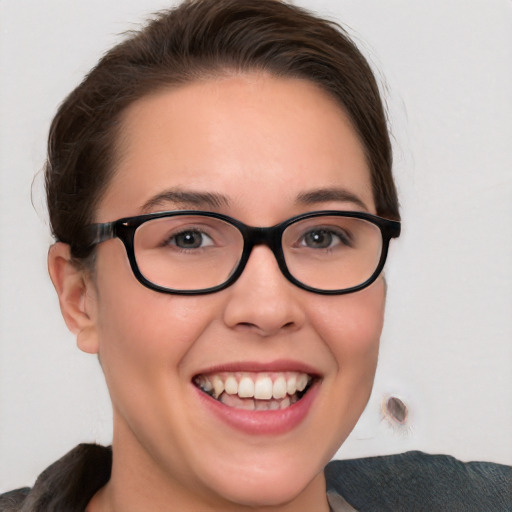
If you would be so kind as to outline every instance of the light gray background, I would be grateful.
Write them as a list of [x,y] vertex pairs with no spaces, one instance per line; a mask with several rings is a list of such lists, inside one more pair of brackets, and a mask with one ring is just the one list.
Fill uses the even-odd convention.
[[[512,2],[508,0],[327,0],[316,2],[304,0],[299,3],[345,23],[377,70],[387,98],[395,147],[396,172],[404,222],[403,237],[393,246],[387,272],[389,291],[379,370],[373,394],[364,416],[337,456],[343,458],[398,452],[412,449],[453,454],[462,459],[483,459],[512,464],[512,149]],[[80,441],[109,442],[111,425],[109,401],[96,358],[80,353],[62,321],[46,269],[46,253],[50,240],[44,210],[41,177],[36,175],[33,208],[30,198],[31,182],[44,161],[46,132],[57,105],[122,31],[135,27],[145,14],[170,4],[163,0],[89,0],[83,3],[66,0],[0,0],[0,490],[31,484],[42,469]],[[391,395],[401,397],[410,409],[407,425],[392,425],[381,411],[382,400]]]

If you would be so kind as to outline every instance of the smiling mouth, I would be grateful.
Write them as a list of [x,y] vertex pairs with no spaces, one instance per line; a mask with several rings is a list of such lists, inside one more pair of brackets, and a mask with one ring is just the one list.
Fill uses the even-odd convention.
[[262,411],[286,409],[303,398],[310,388],[315,380],[314,376],[301,372],[290,372],[226,372],[198,375],[193,380],[194,385],[205,393],[227,406],[239,409]]

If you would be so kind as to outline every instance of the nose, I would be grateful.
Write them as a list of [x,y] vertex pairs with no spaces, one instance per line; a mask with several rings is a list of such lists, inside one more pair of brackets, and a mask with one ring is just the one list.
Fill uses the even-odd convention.
[[244,271],[237,281],[229,289],[230,297],[224,311],[224,322],[231,328],[251,331],[263,337],[268,337],[281,333],[297,331],[304,323],[305,313],[301,303],[300,297],[307,293],[290,283],[282,274],[274,255],[270,249],[263,245],[257,245],[252,251]]

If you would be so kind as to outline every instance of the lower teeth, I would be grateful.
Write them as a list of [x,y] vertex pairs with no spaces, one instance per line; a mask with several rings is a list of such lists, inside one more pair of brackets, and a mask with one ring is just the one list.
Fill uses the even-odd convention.
[[276,400],[277,399],[266,400],[250,398],[241,398],[236,395],[230,395],[226,393],[222,393],[218,399],[222,403],[230,407],[248,410],[264,411],[285,409],[299,400],[298,394],[294,394],[293,396],[288,396],[282,399]]

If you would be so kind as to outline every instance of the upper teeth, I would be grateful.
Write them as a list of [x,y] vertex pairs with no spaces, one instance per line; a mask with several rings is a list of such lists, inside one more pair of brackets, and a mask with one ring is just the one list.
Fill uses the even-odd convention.
[[224,392],[229,395],[237,395],[241,398],[252,398],[265,400],[285,398],[288,395],[293,396],[297,391],[302,392],[313,378],[309,375],[301,372],[261,373],[238,372],[234,373],[223,372],[221,373],[197,376],[195,382],[201,389],[217,398]]

